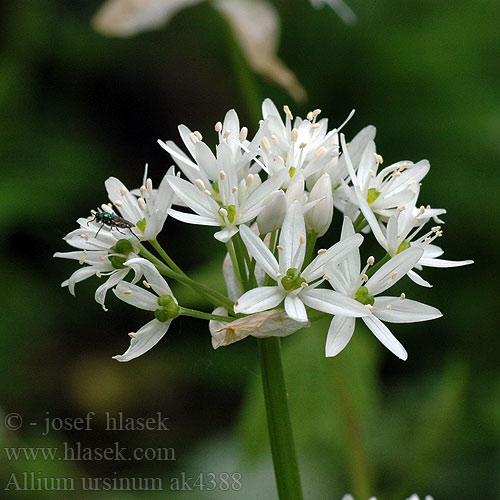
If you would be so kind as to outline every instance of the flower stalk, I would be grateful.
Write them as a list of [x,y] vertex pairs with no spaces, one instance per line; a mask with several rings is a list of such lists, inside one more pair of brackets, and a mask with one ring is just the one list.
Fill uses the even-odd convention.
[[257,339],[261,369],[264,395],[271,448],[279,498],[283,500],[299,500],[303,499],[301,483],[288,405],[288,401],[281,359],[281,346],[279,337],[270,337],[268,338]]

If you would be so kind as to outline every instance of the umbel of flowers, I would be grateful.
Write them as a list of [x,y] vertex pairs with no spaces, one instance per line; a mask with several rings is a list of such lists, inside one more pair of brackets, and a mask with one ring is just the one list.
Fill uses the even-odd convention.
[[[146,170],[141,188],[130,190],[113,176],[105,182],[109,201],[88,218],[77,219],[79,227],[64,238],[74,251],[57,253],[53,256],[76,260],[80,266],[63,284],[73,295],[78,282],[96,275],[101,281],[94,298],[104,309],[107,290],[134,307],[151,311],[151,321],[130,334],[130,347],[115,359],[126,362],[148,352],[165,334],[175,317],[185,315],[208,319],[214,349],[248,337],[285,336],[310,325],[308,312],[313,309],[332,317],[326,340],[326,356],[334,356],[347,346],[359,318],[385,347],[401,359],[407,359],[407,352],[385,323],[406,323],[430,320],[442,316],[436,308],[408,299],[405,294],[385,295],[393,285],[407,278],[424,287],[432,286],[421,274],[424,267],[452,267],[470,264],[472,260],[450,261],[439,258],[444,253],[434,241],[443,235],[440,217],[445,211],[419,202],[420,185],[430,169],[429,161],[398,161],[386,166],[374,143],[376,127],[366,126],[347,143],[340,127],[331,129],[319,109],[309,112],[305,118],[295,117],[286,105],[282,114],[269,98],[262,105],[263,116],[255,135],[250,139],[247,127],[241,126],[236,112],[231,110],[214,126],[218,139],[214,151],[205,143],[200,133],[180,124],[181,147],[171,140],[157,142],[175,162],[155,190]],[[158,243],[157,238],[170,217],[188,224],[215,227],[214,237],[228,250],[222,269],[228,293],[223,294],[189,278]],[[166,279],[178,281],[192,288],[216,308],[211,314],[181,307],[173,295]],[[340,240],[328,248],[321,247],[320,240],[329,230],[333,222],[341,227]]]

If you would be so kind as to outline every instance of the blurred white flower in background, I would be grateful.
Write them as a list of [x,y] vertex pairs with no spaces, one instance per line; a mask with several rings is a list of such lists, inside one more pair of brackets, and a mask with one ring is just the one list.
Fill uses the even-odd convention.
[[[274,6],[265,0],[213,0],[211,3],[227,20],[242,51],[252,69],[285,89],[296,102],[306,101],[307,93],[295,75],[277,55],[280,35],[280,18]],[[107,0],[92,18],[92,25],[99,32],[107,36],[128,37],[146,31],[158,29],[169,22],[174,15],[181,10],[201,2],[203,0]],[[312,0],[311,3],[316,7],[326,4],[333,8],[345,23],[351,24],[355,19],[355,15],[342,0]]]

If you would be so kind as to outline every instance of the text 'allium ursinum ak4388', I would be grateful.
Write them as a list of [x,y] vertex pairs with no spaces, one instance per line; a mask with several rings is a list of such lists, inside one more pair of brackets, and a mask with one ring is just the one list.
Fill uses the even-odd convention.
[[[439,224],[424,232],[423,228],[431,219],[442,225],[438,217],[446,211],[418,204],[420,184],[431,168],[426,160],[397,162],[380,170],[383,160],[375,146],[375,126],[364,127],[348,144],[340,131],[353,114],[338,128],[329,128],[327,119],[319,119],[320,109],[309,112],[305,119],[294,117],[286,105],[283,118],[272,100],[266,99],[262,106],[263,117],[254,136],[249,140],[247,127],[241,127],[237,113],[232,109],[214,126],[218,138],[214,153],[200,133],[180,124],[179,132],[187,154],[172,141],[157,141],[172,157],[179,170],[169,169],[156,191],[146,172],[141,189],[129,191],[117,178],[109,178],[105,183],[111,205],[102,205],[102,210],[89,219],[78,219],[80,228],[68,234],[64,240],[79,250],[54,256],[78,260],[82,267],[63,283],[73,294],[75,283],[93,275],[110,277],[97,289],[96,300],[104,306],[106,291],[114,287],[115,296],[132,305],[152,312],[155,318],[133,334],[129,349],[115,360],[127,361],[145,353],[163,337],[175,317],[183,315],[209,320],[214,349],[248,337],[285,336],[310,325],[308,308],[333,316],[326,340],[326,356],[334,356],[345,347],[354,333],[356,317],[393,353],[406,360],[407,352],[383,322],[402,323],[429,320],[442,315],[436,308],[407,299],[405,295],[378,296],[407,276],[420,285],[431,285],[414,271],[425,267],[453,267],[473,263],[438,259],[443,250],[431,243],[443,233]],[[227,293],[189,278],[156,239],[166,223],[168,215],[184,223],[217,227],[214,237],[226,247],[223,272]],[[216,309],[211,314],[179,306],[164,277],[190,287]],[[318,245],[319,238],[331,231],[332,224],[341,230],[341,240],[325,249]],[[380,258],[369,257],[362,269],[360,253],[372,233],[377,244],[366,255],[380,253]],[[170,247],[176,244],[171,235],[167,240]],[[334,209],[344,216],[333,219]]]

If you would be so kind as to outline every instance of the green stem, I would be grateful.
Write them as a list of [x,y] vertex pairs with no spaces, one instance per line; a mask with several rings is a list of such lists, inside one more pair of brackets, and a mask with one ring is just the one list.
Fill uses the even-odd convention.
[[182,284],[191,288],[205,299],[208,299],[213,305],[225,307],[228,311],[232,311],[234,304],[228,297],[190,278],[183,274],[179,274],[171,269],[141,244],[140,247],[140,254],[152,262],[161,274],[170,278],[174,279]]
[[246,273],[241,272],[244,270],[244,266],[242,257],[235,251],[233,240],[231,239],[226,243],[226,247],[232,263],[235,274],[236,275],[243,290],[245,291],[247,290],[248,282],[246,278]]
[[227,316],[213,314],[207,313],[200,311],[182,307],[179,308],[180,315],[209,320],[212,320],[224,322],[231,322],[236,320],[236,318]]
[[157,251],[171,269],[179,274],[185,275],[185,274],[175,263],[161,246],[157,240],[156,239],[154,240],[149,240],[149,242]]
[[356,233],[359,233],[362,229],[368,225],[368,221],[365,218],[362,212],[361,211],[353,225]]
[[307,234],[306,248],[306,252],[304,262],[304,267],[308,265],[311,262],[315,247],[316,241],[318,237],[318,233],[312,232]]
[[277,486],[280,500],[303,500],[300,476],[296,455],[288,406],[286,387],[282,368],[280,338],[276,337],[258,338],[258,344],[266,409],[270,441]]

